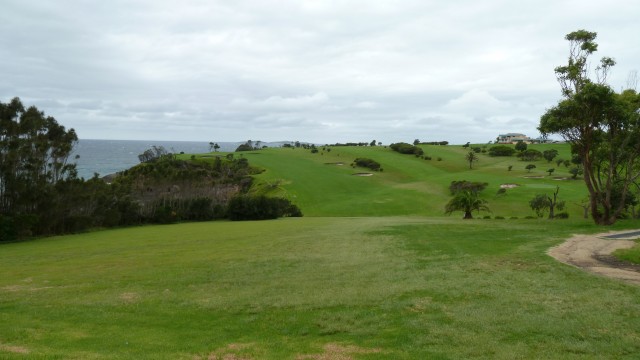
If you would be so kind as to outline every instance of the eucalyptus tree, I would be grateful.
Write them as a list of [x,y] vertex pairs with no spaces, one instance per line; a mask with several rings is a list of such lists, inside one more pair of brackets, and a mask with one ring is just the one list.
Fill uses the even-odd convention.
[[582,29],[568,34],[565,38],[570,42],[569,60],[567,64],[556,68],[555,72],[562,91],[562,99],[542,116],[538,128],[542,134],[559,134],[570,144],[573,152],[580,160],[584,181],[589,192],[590,210],[595,223],[603,225],[613,224],[625,209],[631,189],[636,186],[640,176],[640,96],[635,90],[629,89],[617,94],[606,82],[607,76],[611,67],[615,65],[615,60],[604,56],[595,70],[595,77],[589,74],[589,56],[597,51],[596,34]]
[[41,220],[53,216],[51,210],[56,198],[55,184],[63,180],[77,177],[75,164],[70,161],[73,148],[79,139],[73,129],[67,130],[52,117],[46,115],[33,106],[26,108],[17,97],[6,103],[0,102],[0,216],[20,222],[28,218],[29,227],[36,228],[44,224]]

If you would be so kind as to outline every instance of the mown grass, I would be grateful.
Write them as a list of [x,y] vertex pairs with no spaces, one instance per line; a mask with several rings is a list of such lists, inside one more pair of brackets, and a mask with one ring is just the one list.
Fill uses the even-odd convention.
[[[150,359],[245,358],[258,359],[335,358],[374,359],[545,358],[568,359],[633,358],[640,352],[640,289],[614,280],[598,277],[559,263],[544,254],[547,248],[576,232],[593,232],[601,230],[588,222],[576,219],[561,222],[541,220],[462,220],[447,218],[402,217],[336,218],[317,217],[258,222],[218,222],[145,227],[97,232],[2,245],[0,254],[0,358],[103,359],[131,358]],[[638,226],[637,222],[620,222],[616,229]]]
[[[513,157],[491,157],[485,154],[479,154],[480,159],[470,170],[464,155],[470,150],[457,146],[422,146],[425,152],[433,160],[426,160],[410,155],[403,155],[384,147],[328,147],[332,151],[322,150],[314,155],[306,149],[284,148],[270,149],[234,154],[249,159],[250,164],[267,169],[264,173],[256,177],[256,184],[274,188],[280,195],[287,196],[299,206],[306,216],[384,216],[407,215],[442,216],[450,195],[447,189],[452,180],[462,180],[488,182],[488,186],[482,195],[488,202],[493,216],[522,217],[535,215],[527,203],[538,193],[550,194],[560,185],[560,198],[568,204],[566,211],[573,217],[582,217],[582,209],[579,205],[587,196],[582,180],[558,179],[570,177],[567,168],[542,160],[535,161],[537,168],[529,172],[524,168],[528,163]],[[358,157],[370,158],[382,164],[383,172],[375,172],[369,177],[353,176],[356,172],[371,172],[363,168],[351,168],[350,164]],[[530,145],[541,151],[555,147],[560,153],[559,158],[570,159],[569,145],[563,144]],[[507,190],[506,195],[497,196],[497,192],[502,184],[518,184],[516,188]],[[557,168],[551,177],[545,172],[549,168]],[[512,171],[508,171],[509,164],[513,166]]]
[[[545,254],[547,249],[573,234],[605,231],[580,217],[583,211],[577,204],[586,194],[582,182],[524,177],[545,175],[546,161],[538,161],[538,170],[528,174],[517,158],[493,158],[483,155],[471,171],[464,159],[465,149],[458,146],[425,146],[431,161],[396,153],[382,147],[334,147],[314,155],[304,149],[269,149],[241,154],[267,171],[256,177],[256,191],[268,191],[291,198],[307,216],[260,222],[216,222],[137,227],[0,245],[0,358],[93,359],[492,359],[569,359],[636,358],[640,350],[640,288],[615,280],[599,277],[557,262]],[[495,216],[519,216],[521,220],[460,220],[458,216],[440,217],[449,198],[447,187],[453,179],[489,182],[484,194]],[[561,186],[560,197],[568,202],[571,219],[559,221],[521,219],[533,213],[527,203],[536,193],[550,191]],[[348,166],[357,157],[373,158],[385,169],[368,178],[351,175],[365,170]],[[502,197],[494,194],[503,183],[520,184]],[[613,229],[639,228],[640,222],[620,221]],[[559,149],[562,157],[568,158],[568,146],[543,145]]]
[[640,264],[640,239],[637,238],[635,246],[629,249],[621,249],[614,251],[613,255],[622,260],[637,264]]

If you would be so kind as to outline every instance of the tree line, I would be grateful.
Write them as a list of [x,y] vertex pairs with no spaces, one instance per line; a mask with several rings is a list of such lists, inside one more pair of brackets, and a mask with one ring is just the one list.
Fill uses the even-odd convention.
[[[94,228],[134,225],[148,223],[169,223],[179,221],[199,221],[233,217],[234,220],[271,218],[285,216],[302,216],[300,210],[288,200],[246,195],[252,183],[251,175],[259,171],[249,166],[248,159],[216,156],[212,159],[199,159],[181,160],[161,147],[153,147],[139,155],[140,164],[118,174],[109,184],[96,175],[88,180],[78,177],[75,161],[70,157],[78,139],[74,129],[68,129],[33,106],[26,108],[17,97],[6,103],[0,102],[0,242],[32,237],[76,232]],[[243,207],[230,208],[231,200],[242,195]]]

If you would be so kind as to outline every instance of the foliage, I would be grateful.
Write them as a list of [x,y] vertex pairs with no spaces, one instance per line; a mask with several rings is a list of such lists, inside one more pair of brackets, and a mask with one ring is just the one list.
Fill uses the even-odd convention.
[[523,152],[523,151],[527,150],[528,144],[521,140],[515,144],[515,150],[519,152]]
[[391,149],[402,154],[414,154],[419,156],[424,154],[424,152],[420,147],[406,143],[400,142],[402,143],[394,143],[389,146]]
[[153,145],[152,148],[146,150],[141,154],[137,155],[140,162],[150,162],[158,160],[169,157],[169,158],[173,157],[173,154],[169,153],[163,146],[159,146]]
[[529,164],[525,166],[525,168],[529,173],[531,170],[536,168],[536,165],[534,164]]
[[489,184],[485,182],[473,182],[465,180],[460,181],[452,181],[449,186],[449,190],[452,195],[456,194],[463,191],[470,191],[478,193],[484,190]]
[[475,211],[490,211],[486,204],[486,200],[479,198],[479,194],[477,191],[463,190],[456,193],[452,199],[445,205],[445,213],[449,215],[454,212],[459,211],[464,211],[464,219],[473,219],[472,212]]
[[473,163],[478,161],[479,159],[479,158],[475,151],[469,151],[465,156],[465,158],[469,164],[469,169],[472,169],[472,165]]
[[256,150],[250,144],[246,143],[239,145],[235,150],[235,152],[249,151]]
[[528,149],[516,155],[524,161],[534,161],[539,159],[542,157],[542,153],[540,151],[533,149]]
[[488,154],[491,156],[512,156],[516,151],[513,147],[506,145],[497,145],[490,148],[489,149]]
[[[588,57],[597,50],[596,33],[580,30],[568,34],[566,38],[570,43],[569,64],[555,68],[555,72],[562,89],[563,97],[556,106],[550,109],[541,117],[539,128],[542,134],[560,134],[572,147],[572,152],[579,157],[584,173],[584,179],[590,198],[591,215],[595,223],[602,225],[614,224],[625,210],[626,197],[640,178],[640,95],[634,90],[625,90],[618,94],[606,83],[607,71],[616,63],[612,58],[604,57],[596,68],[596,81],[590,79],[588,71]],[[613,197],[615,188],[619,189],[619,197]]]
[[555,168],[549,168],[551,169],[547,169],[547,171],[549,175],[550,177],[554,171],[555,173]]
[[75,163],[69,163],[72,150],[78,139],[74,129],[68,130],[57,122],[55,118],[48,116],[33,106],[26,109],[18,97],[7,103],[0,102],[0,214],[4,230],[0,232],[0,241],[10,240],[14,237],[29,236],[33,234],[47,234],[69,215],[55,212],[56,200],[62,195],[57,192],[56,184],[76,177]]
[[281,217],[301,217],[302,214],[298,207],[285,198],[269,197],[262,195],[239,195],[232,198],[228,205],[227,212],[228,218],[233,221],[246,220],[260,220],[275,219]]
[[553,219],[555,216],[555,210],[563,210],[565,206],[565,202],[558,200],[559,187],[556,187],[556,191],[553,193],[553,197],[545,194],[538,194],[532,199],[529,202],[531,209],[535,211],[538,217],[543,217],[546,212],[549,211],[549,219]]
[[[551,150],[547,150],[543,151],[543,157],[549,162],[553,161],[554,158],[558,155],[558,151],[555,149],[549,149]],[[559,164],[558,165],[559,167]]]
[[357,158],[354,160],[354,164],[360,167],[363,167],[368,168],[374,171],[378,171],[380,169],[381,165],[377,161],[367,158]]

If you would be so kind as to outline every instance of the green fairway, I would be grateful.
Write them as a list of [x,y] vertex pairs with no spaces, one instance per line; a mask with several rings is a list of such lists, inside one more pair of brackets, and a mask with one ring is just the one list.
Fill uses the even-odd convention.
[[[313,155],[309,150],[280,148],[240,153],[253,165],[267,170],[256,178],[257,184],[278,184],[277,190],[298,205],[306,216],[379,216],[412,215],[442,216],[450,195],[447,189],[451,181],[464,180],[485,182],[489,184],[482,195],[488,202],[493,216],[522,217],[535,215],[527,203],[538,193],[550,194],[560,185],[560,198],[567,202],[567,212],[573,217],[581,217],[583,209],[578,205],[586,198],[587,193],[583,181],[567,179],[571,176],[565,166],[543,160],[528,162],[522,161],[515,157],[491,157],[485,154],[478,154],[480,159],[471,170],[464,156],[470,150],[457,146],[427,146],[422,147],[431,160],[426,160],[410,155],[403,155],[384,147],[330,147],[331,151],[321,151]],[[353,168],[349,165],[358,157],[370,158],[379,162],[383,167],[383,172],[373,172],[363,168]],[[570,159],[569,147],[565,144],[530,145],[540,151],[553,148],[560,152],[558,158]],[[518,186],[507,190],[506,195],[496,195],[502,184],[514,184]],[[529,173],[524,167],[531,162],[538,167]],[[373,176],[353,176],[367,171]],[[545,171],[550,168],[557,169],[551,176]],[[513,166],[512,171],[507,170],[509,165]]]
[[[544,172],[555,164],[536,160],[537,168],[529,174],[517,158],[490,157],[482,154],[472,170],[464,160],[466,150],[459,146],[423,146],[429,160],[399,154],[383,147],[333,147],[315,154],[303,149],[268,149],[240,154],[265,172],[256,176],[253,191],[285,196],[298,205],[306,217],[252,222],[209,222],[128,228],[49,238],[0,245],[0,359],[343,359],[636,359],[640,351],[640,288],[616,280],[600,277],[560,263],[545,254],[548,249],[574,234],[640,228],[639,220],[622,220],[612,227],[598,227],[582,216],[581,202],[586,195],[582,180],[555,179],[570,176],[566,167],[557,168],[552,177]],[[451,198],[447,188],[453,180],[483,181],[489,184],[483,195],[492,211],[490,219],[461,220],[462,213],[443,217],[445,203]],[[534,214],[527,202],[538,193],[550,193],[560,185],[560,199],[567,201],[568,220],[523,219]],[[353,176],[369,170],[349,166],[356,157],[375,159],[384,169],[369,176]],[[570,158],[567,145],[537,145],[538,150],[557,148],[562,158]],[[502,184],[518,184],[503,195],[495,195]]]
[[[259,222],[216,222],[122,229],[3,245],[0,250],[0,358],[70,358],[225,359],[323,359],[354,358],[371,359],[548,358],[567,359],[634,358],[640,351],[640,288],[596,276],[557,262],[544,254],[547,248],[576,232],[592,232],[600,230],[586,221],[506,220],[466,220],[414,217],[306,218]],[[617,228],[630,227],[635,223],[620,223]]]

